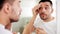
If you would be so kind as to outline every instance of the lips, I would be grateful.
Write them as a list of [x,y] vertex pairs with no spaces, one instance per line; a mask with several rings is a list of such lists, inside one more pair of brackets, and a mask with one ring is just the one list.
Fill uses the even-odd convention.
[[45,14],[40,14],[40,16],[45,18],[47,15]]

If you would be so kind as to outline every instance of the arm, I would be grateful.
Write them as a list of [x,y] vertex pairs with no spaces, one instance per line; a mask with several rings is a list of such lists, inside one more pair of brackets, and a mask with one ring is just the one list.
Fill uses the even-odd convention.
[[23,34],[28,34],[33,33],[31,32],[35,30],[34,29],[33,22],[34,24],[35,17],[32,17],[32,18],[29,23],[28,23],[24,29]]
[[37,8],[38,10],[38,5],[36,6],[32,9],[33,13],[33,16],[29,22],[24,29],[23,33],[21,34],[31,34],[34,30],[35,29],[33,25],[35,20],[38,13]]

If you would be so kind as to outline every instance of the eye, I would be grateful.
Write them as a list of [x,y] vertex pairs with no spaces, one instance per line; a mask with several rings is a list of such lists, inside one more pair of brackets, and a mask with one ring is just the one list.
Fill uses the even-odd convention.
[[38,8],[36,11],[37,12],[39,12]]
[[21,3],[21,1],[18,2]]
[[50,8],[49,7],[45,7],[46,10]]
[[43,8],[41,7],[38,9],[41,10]]

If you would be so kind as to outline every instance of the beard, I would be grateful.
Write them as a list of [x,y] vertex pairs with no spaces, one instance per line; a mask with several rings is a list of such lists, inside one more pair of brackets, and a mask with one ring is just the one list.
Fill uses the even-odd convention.
[[48,15],[43,13],[41,13],[40,16],[41,19],[44,20],[48,19]]
[[16,11],[12,10],[12,15],[10,19],[11,22],[18,22],[19,20],[20,15],[17,15]]
[[20,19],[10,19],[10,21],[11,23],[16,22],[20,21],[18,20]]
[[11,22],[18,22],[18,20],[12,20],[11,18]]

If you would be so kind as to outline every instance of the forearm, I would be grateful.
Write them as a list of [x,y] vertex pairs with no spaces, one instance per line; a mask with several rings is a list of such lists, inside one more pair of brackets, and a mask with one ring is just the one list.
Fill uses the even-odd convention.
[[33,16],[29,22],[30,25],[33,25],[36,18],[36,16]]
[[31,34],[32,32],[33,30],[34,32],[34,26],[33,26],[36,16],[33,16],[29,22],[24,29],[23,34]]
[[38,6],[36,6],[32,9],[33,15],[33,16],[27,25],[24,29],[23,34],[31,34],[35,29],[33,25],[37,15],[38,15],[38,11],[36,11],[38,8]]

